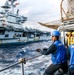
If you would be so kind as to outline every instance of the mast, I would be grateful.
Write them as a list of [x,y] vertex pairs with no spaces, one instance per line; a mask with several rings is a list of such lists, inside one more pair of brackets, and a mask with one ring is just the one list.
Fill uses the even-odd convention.
[[14,2],[18,0],[9,0],[11,3],[11,12],[14,13],[14,6],[15,8]]

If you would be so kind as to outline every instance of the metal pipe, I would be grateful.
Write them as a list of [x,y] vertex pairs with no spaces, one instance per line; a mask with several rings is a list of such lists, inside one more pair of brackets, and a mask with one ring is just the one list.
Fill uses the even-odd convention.
[[0,70],[0,72],[1,72],[10,68],[14,66],[15,66],[21,62],[17,62],[17,63],[11,65],[5,68]]
[[66,18],[68,18],[67,14],[63,8],[62,5],[64,0],[62,0],[60,6],[60,10],[61,16],[61,20],[63,23],[63,12],[66,16]]
[[23,62],[21,66],[22,74],[23,75],[24,75],[24,64]]
[[62,6],[63,0],[62,0],[60,4],[60,8],[61,18],[61,22],[63,18],[62,15]]

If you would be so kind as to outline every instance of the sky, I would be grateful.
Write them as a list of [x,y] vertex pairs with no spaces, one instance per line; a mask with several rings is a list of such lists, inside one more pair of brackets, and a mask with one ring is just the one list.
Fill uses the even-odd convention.
[[[50,29],[42,26],[38,24],[38,22],[45,23],[60,19],[60,4],[61,0],[17,0],[16,2],[20,3],[21,4],[17,5],[16,9],[20,8],[19,9],[19,14],[24,16],[27,17],[28,17],[27,20],[23,26],[26,27],[24,26],[29,27],[42,30],[47,31],[45,30],[50,31]],[[4,5],[4,4],[6,0],[0,0],[0,6]]]

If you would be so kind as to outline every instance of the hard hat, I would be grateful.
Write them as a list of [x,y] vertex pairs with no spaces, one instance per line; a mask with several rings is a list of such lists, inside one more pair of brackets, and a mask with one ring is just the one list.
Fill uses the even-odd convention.
[[56,30],[52,32],[52,36],[60,36],[60,32]]
[[66,33],[69,34],[71,34],[71,32]]
[[74,32],[72,32],[72,35],[74,35]]

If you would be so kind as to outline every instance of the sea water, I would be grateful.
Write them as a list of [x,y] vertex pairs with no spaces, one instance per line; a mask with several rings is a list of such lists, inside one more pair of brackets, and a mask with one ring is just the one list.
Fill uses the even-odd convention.
[[[33,58],[36,56],[40,55],[40,53],[36,52],[36,49],[41,48],[39,49],[47,48],[51,45],[52,41],[45,41],[43,42],[31,43],[26,45],[12,46],[8,47],[10,46],[5,47],[1,47],[0,50],[0,70],[11,65],[16,63],[16,61],[17,63],[20,58],[24,58],[28,59]],[[41,56],[31,60],[26,61],[26,64],[24,64],[24,75],[43,75],[43,74],[45,70],[51,63],[51,56],[49,55],[45,56],[47,55],[43,55]],[[8,69],[4,71],[0,72],[0,75],[22,75],[21,64],[17,65]]]

